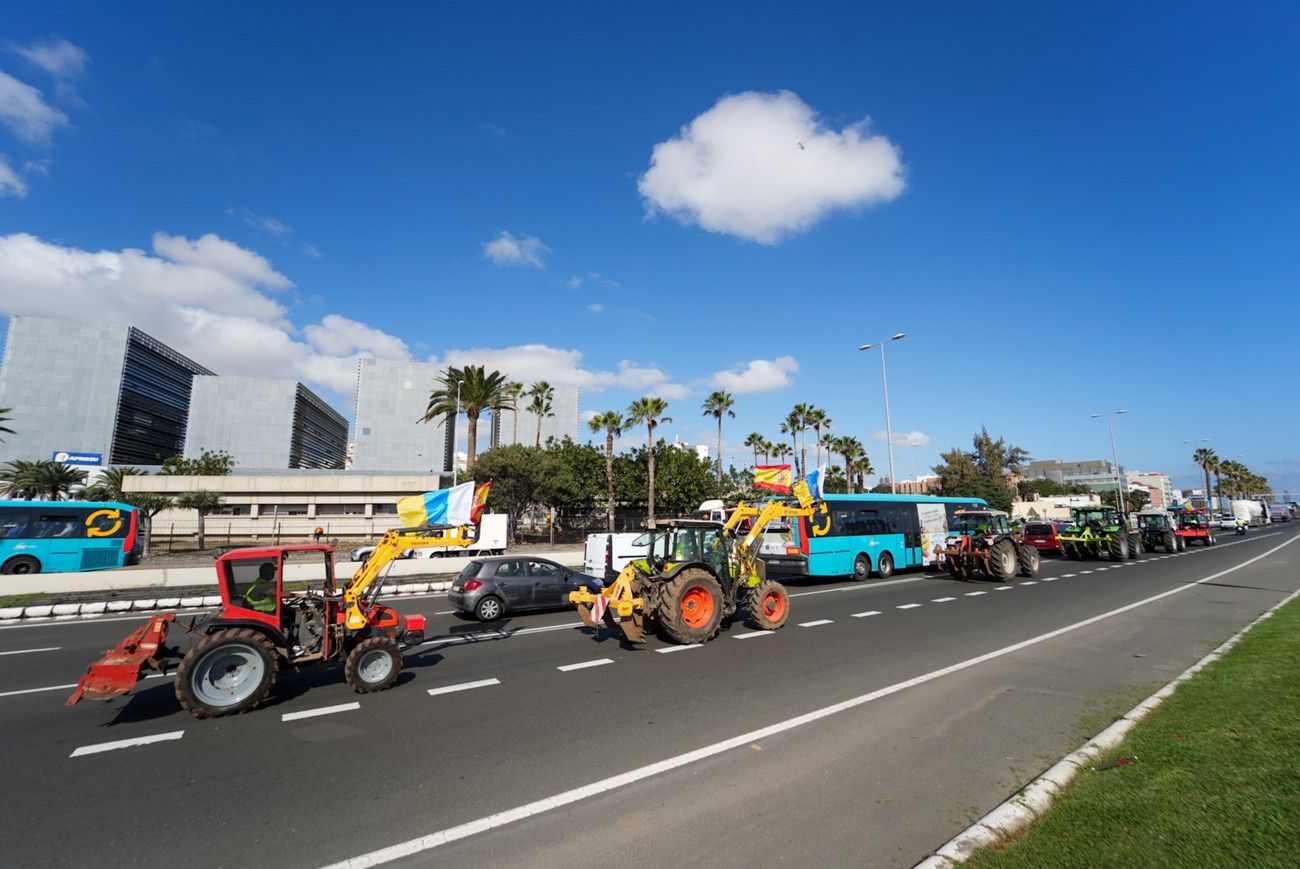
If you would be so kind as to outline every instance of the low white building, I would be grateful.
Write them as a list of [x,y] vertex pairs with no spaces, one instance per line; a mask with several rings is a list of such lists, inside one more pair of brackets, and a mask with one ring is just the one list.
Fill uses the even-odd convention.
[[1066,520],[1071,517],[1071,507],[1093,506],[1101,503],[1099,495],[1066,495],[1064,496],[1040,496],[1034,500],[1026,501],[1016,500],[1012,502],[1011,517],[1016,518],[1051,520]]

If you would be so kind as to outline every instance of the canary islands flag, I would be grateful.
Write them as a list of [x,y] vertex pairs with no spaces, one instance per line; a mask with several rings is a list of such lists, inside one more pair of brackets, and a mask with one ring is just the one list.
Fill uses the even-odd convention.
[[432,525],[462,525],[472,523],[476,498],[475,485],[472,481],[450,488],[402,498],[396,502],[401,526],[411,528]]
[[792,468],[788,463],[781,465],[756,465],[754,471],[756,488],[782,493],[790,493],[792,481]]

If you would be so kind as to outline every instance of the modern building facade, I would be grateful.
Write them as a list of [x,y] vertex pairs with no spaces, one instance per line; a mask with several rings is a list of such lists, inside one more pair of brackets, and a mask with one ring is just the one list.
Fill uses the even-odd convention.
[[1150,506],[1156,508],[1166,508],[1177,502],[1171,478],[1163,473],[1150,471],[1146,472],[1138,471],[1130,471],[1127,475],[1127,479],[1130,489],[1141,489],[1147,492],[1150,498]]
[[1128,488],[1125,469],[1121,466],[1117,467],[1107,460],[1091,460],[1071,462],[1064,462],[1058,459],[1031,462],[1024,470],[1024,479],[1048,479],[1064,485],[1084,485],[1095,491],[1114,489],[1118,485]]
[[[436,364],[407,360],[366,359],[359,361],[357,385],[353,470],[367,472],[400,472],[451,473],[458,434],[463,440],[465,420],[449,416],[429,423],[420,422],[443,368]],[[503,411],[498,417],[487,413],[478,421],[479,450],[517,442],[532,446],[537,440],[538,417],[524,410],[527,401],[521,399],[519,412]],[[579,431],[579,388],[572,386],[556,386],[552,404],[553,415],[541,421],[541,441],[567,436],[577,439]]]
[[292,381],[220,376],[195,376],[193,385],[184,456],[195,459],[206,450],[229,452],[240,470],[343,469],[347,453],[348,424],[346,419],[302,383]]
[[51,460],[65,454],[85,460],[76,464],[158,465],[166,457],[182,454],[185,445],[193,376],[213,373],[133,326],[74,322],[13,315],[10,319],[0,376],[0,407],[11,408],[10,434],[0,444],[0,462],[14,460]]

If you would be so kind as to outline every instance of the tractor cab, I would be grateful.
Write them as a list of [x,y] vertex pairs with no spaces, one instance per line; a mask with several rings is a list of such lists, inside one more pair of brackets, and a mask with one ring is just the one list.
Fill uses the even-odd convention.
[[268,627],[290,660],[327,654],[328,601],[339,601],[340,593],[336,590],[332,547],[322,544],[242,549],[222,554],[215,563],[223,606],[219,618],[224,621],[254,622]]
[[1011,533],[1008,515],[1000,511],[984,510],[956,510],[949,529],[950,533],[982,535],[1006,535]]
[[646,565],[655,571],[670,570],[677,564],[696,562],[707,564],[720,579],[726,580],[731,575],[728,548],[722,525],[712,520],[675,520],[659,521],[633,542],[633,547],[646,547]]
[[1122,525],[1118,511],[1108,507],[1094,506],[1072,508],[1071,524],[1078,528],[1090,527],[1097,531]]

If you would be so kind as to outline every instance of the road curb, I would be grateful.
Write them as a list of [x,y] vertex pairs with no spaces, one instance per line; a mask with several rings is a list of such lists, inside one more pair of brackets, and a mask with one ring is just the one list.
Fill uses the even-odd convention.
[[[48,604],[0,609],[0,625],[10,625],[28,620],[56,618],[62,619],[120,613],[183,609],[207,609],[221,605],[220,595],[195,596],[128,600],[94,601],[60,604]],[[389,596],[399,596],[443,592],[448,590],[451,585],[449,581],[406,583],[388,588],[384,593]]]
[[1247,633],[1282,607],[1300,596],[1300,588],[1262,614],[1223,643],[1062,760],[1041,774],[1018,792],[954,837],[930,856],[915,864],[914,869],[948,869],[967,861],[978,848],[994,845],[1026,828],[1049,810],[1056,797],[1073,779],[1080,769],[1118,746],[1131,729],[1157,709],[1178,687],[1235,646]]

